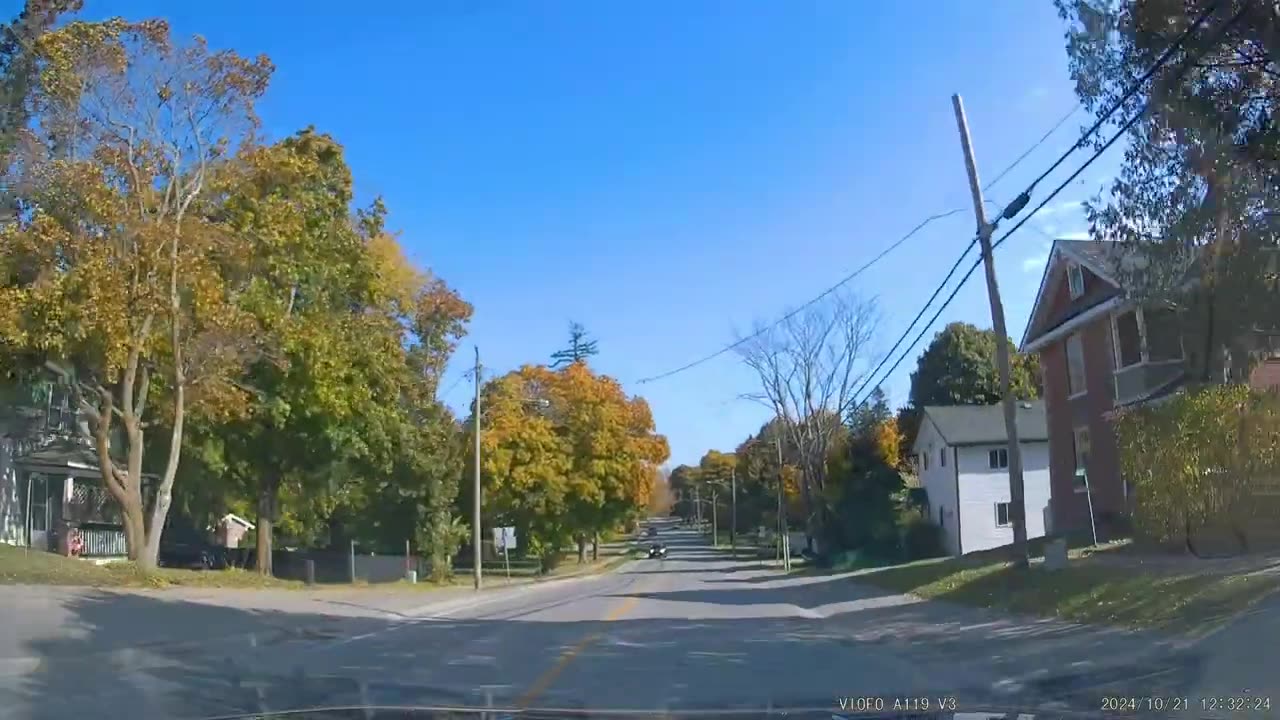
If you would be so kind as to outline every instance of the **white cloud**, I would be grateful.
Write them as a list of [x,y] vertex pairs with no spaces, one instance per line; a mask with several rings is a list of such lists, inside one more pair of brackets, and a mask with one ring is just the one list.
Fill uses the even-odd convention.
[[1028,273],[1039,272],[1043,270],[1044,266],[1048,259],[1048,253],[1040,254],[1026,258],[1022,261],[1021,268],[1024,273]]
[[1047,206],[1037,213],[1037,217],[1047,217],[1060,214],[1080,211],[1083,207],[1083,201],[1077,200],[1071,200],[1058,203]]

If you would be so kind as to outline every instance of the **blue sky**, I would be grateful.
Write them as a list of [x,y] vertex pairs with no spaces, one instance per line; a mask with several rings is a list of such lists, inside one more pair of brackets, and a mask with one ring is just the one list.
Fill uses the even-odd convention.
[[[85,16],[168,17],[178,34],[202,33],[213,46],[269,55],[279,68],[261,110],[268,131],[278,138],[311,123],[344,143],[362,201],[382,194],[411,254],[458,289],[477,308],[471,334],[446,376],[449,404],[465,409],[470,383],[460,379],[475,343],[488,367],[497,373],[546,358],[563,344],[570,319],[582,322],[600,343],[595,365],[647,399],[673,450],[672,463],[695,462],[707,448],[730,449],[767,419],[768,411],[739,397],[756,383],[733,353],[658,383],[634,382],[687,363],[733,340],[733,332],[806,301],[899,238],[928,215],[956,208],[967,211],[931,224],[852,285],[856,292],[880,303],[880,349],[887,350],[972,235],[974,224],[949,95],[963,94],[984,184],[1035,142],[1076,102],[1067,73],[1062,26],[1050,2],[942,0],[932,3],[659,1],[642,3],[535,0],[435,0],[357,5],[327,1],[191,2],[87,0]],[[1086,228],[1075,203],[1093,193],[1115,168],[1118,151],[1095,164],[1043,214],[996,253],[1010,333],[1019,340],[1040,276],[1049,236],[1077,234]],[[1070,144],[1087,119],[1082,111],[989,192],[988,199],[1003,204]],[[991,325],[980,272],[941,318]],[[914,360],[908,358],[885,386],[895,404],[904,401]],[[1060,181],[1050,178],[1036,200]]]

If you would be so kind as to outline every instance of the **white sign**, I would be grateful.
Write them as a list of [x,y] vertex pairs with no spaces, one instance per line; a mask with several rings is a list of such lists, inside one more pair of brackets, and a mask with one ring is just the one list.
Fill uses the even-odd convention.
[[492,529],[495,548],[500,549],[513,549],[517,547],[516,535],[514,527],[499,527]]

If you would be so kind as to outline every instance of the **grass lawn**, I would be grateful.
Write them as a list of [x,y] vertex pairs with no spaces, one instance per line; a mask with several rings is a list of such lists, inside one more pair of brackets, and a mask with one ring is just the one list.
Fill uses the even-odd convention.
[[197,571],[161,568],[151,573],[143,573],[133,563],[121,562],[99,565],[46,552],[0,544],[0,584],[17,584],[69,585],[103,587],[146,587],[159,588],[181,586],[236,588],[282,588],[305,587],[300,582],[264,577],[252,572],[241,570],[211,571]]
[[1099,623],[1161,629],[1178,632],[1204,631],[1244,610],[1280,587],[1280,578],[1275,575],[1218,575],[1201,573],[1145,572],[1126,567],[1100,565],[1073,559],[1065,569],[1050,572],[1036,567],[1019,573],[1006,562],[988,557],[921,561],[857,574],[856,580],[923,597],[1000,610],[1060,618],[1076,622]]
[[[206,571],[160,568],[145,574],[132,563],[122,561],[99,565],[87,561],[19,547],[0,545],[0,584],[14,584],[149,588],[190,587],[262,589],[303,589],[309,587],[301,581],[264,577],[252,571],[239,569]],[[384,590],[409,590],[422,591],[471,584],[470,568],[459,568],[450,579],[439,582],[424,578],[413,584],[407,582],[373,583],[367,582],[318,584],[310,590],[365,588]],[[561,576],[609,571],[635,555],[634,548],[602,548],[599,561],[580,565],[575,562],[576,554],[566,554],[566,560],[546,576]],[[512,562],[511,579],[527,581],[538,577],[535,563],[530,566]],[[505,578],[505,567],[500,563],[484,563],[484,573],[487,578]]]

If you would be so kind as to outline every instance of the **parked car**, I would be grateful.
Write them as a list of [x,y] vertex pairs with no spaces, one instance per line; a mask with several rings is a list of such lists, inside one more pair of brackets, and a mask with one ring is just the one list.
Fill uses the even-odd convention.
[[163,567],[201,570],[212,569],[225,569],[228,565],[225,549],[210,542],[198,532],[181,526],[172,526],[164,530],[159,550],[158,564]]
[[662,543],[654,543],[649,550],[648,557],[651,559],[665,559],[667,552],[667,548]]

